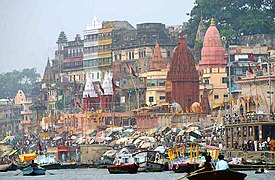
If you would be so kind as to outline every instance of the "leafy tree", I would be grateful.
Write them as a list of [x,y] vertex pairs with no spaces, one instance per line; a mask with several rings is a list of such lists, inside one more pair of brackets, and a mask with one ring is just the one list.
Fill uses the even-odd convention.
[[216,25],[220,32],[222,37],[224,36],[231,40],[242,35],[263,34],[275,34],[275,26],[274,19],[275,15],[274,6],[274,0],[196,0],[195,5],[192,10],[190,16],[186,29],[184,30],[185,34],[188,34],[188,41],[191,46],[194,46],[194,42],[196,33],[201,16],[202,16],[205,24],[209,26],[211,17],[215,18]]
[[37,79],[40,75],[37,73],[35,68],[30,69],[26,68],[21,71],[14,70],[14,71],[1,74],[0,75],[0,98],[5,98],[9,97],[10,98],[14,98],[18,90],[22,89],[26,96],[30,97],[31,96],[35,96],[39,94],[40,89],[40,85],[41,84],[37,83]]

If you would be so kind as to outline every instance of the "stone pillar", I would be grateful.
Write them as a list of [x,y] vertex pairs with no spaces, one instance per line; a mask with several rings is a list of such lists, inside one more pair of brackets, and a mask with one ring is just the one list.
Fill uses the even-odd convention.
[[[235,127],[236,132],[235,130],[236,134],[236,135],[235,138],[236,136],[236,141],[239,147],[240,143],[239,145],[239,127]],[[238,147],[237,146],[237,148],[238,148]]]
[[231,127],[230,130],[230,147],[232,150],[233,146],[233,127]]
[[255,140],[255,126],[252,126],[252,140]]
[[240,131],[241,135],[241,145],[244,144],[244,128],[245,127],[241,126],[241,131],[240,129],[241,133]]
[[250,139],[249,132],[249,126],[247,124],[246,129],[246,137],[247,143]]
[[228,147],[228,128],[225,128],[225,146],[227,150]]
[[262,125],[257,126],[259,127],[259,142],[262,142]]

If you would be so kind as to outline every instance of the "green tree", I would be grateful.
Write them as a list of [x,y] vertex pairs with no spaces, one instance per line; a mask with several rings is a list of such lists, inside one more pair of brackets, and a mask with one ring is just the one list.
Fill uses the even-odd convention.
[[40,90],[40,85],[41,84],[37,83],[37,79],[40,75],[37,73],[35,68],[30,69],[26,68],[21,71],[14,70],[14,71],[1,74],[0,75],[0,98],[5,98],[9,97],[10,98],[14,98],[18,90],[20,90],[20,89],[24,91],[25,95],[29,97],[38,95]]
[[193,8],[191,12],[189,21],[187,26],[184,31],[188,36],[188,41],[191,46],[194,46],[195,37],[199,22],[202,15],[205,24],[209,26],[211,17],[215,18],[216,25],[220,32],[222,37],[224,36],[231,40],[242,35],[263,34],[275,34],[275,27],[274,20],[275,16],[274,7],[274,0],[196,0]]

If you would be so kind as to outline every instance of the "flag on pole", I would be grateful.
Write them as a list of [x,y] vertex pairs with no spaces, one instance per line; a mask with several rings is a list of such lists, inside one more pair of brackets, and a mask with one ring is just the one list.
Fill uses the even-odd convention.
[[251,67],[249,63],[248,71],[249,73],[254,74],[252,67]]
[[113,78],[112,79],[112,83],[114,96],[116,93],[117,88],[118,89],[122,89],[120,87],[116,85]]
[[252,54],[249,53],[248,56],[251,61],[255,61],[255,59]]
[[105,92],[101,84],[102,83],[97,83],[99,84],[99,88],[104,95]]
[[131,74],[135,77],[138,77],[136,73],[132,67],[127,64],[126,64],[129,70],[130,74]]

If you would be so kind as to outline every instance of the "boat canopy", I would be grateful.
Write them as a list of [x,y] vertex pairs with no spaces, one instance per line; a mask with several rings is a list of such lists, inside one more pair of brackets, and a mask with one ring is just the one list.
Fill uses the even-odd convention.
[[25,154],[21,154],[20,153],[19,158],[21,162],[25,162],[33,160],[38,156],[37,154],[33,152],[34,153]]
[[12,156],[13,154],[17,152],[17,150],[14,150],[8,154],[8,156]]

